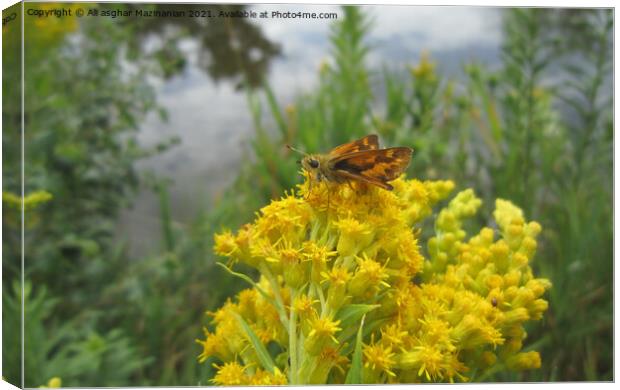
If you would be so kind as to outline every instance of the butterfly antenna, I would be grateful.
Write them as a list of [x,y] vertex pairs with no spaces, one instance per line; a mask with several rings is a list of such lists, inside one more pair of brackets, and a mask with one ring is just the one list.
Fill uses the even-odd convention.
[[290,145],[286,144],[286,147],[291,150],[295,152],[299,153],[303,155],[306,155],[306,153],[300,150],[295,148]]

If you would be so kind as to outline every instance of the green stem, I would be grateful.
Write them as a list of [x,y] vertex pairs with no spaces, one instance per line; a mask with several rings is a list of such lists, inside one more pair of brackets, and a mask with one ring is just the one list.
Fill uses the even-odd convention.
[[161,183],[157,185],[157,189],[159,197],[160,205],[160,218],[162,226],[162,234],[165,245],[168,252],[172,252],[175,247],[175,240],[173,231],[172,227],[172,223],[170,211],[170,204],[168,192],[165,184]]
[[[290,370],[289,374],[290,384],[298,384],[298,365],[297,342],[297,336],[296,332],[297,326],[297,319],[295,311],[291,305],[290,313],[289,328],[289,348],[290,366]],[[291,303],[295,300],[297,294],[296,290],[291,288]]]
[[321,316],[320,316],[322,319],[327,310],[326,307],[326,302],[322,289],[323,288],[319,285],[313,284],[318,294],[321,305]]
[[273,291],[277,303],[281,310],[278,310],[280,319],[284,327],[287,328],[288,326],[288,318],[286,317],[284,301],[283,300],[279,290],[279,285],[277,281],[273,275],[268,268],[264,266],[260,266],[259,270],[269,281]]
[[482,375],[477,378],[471,378],[471,382],[474,383],[474,382],[478,383],[485,382],[486,380],[494,375],[499,372],[505,370],[505,368],[504,364],[498,364],[484,372]]
[[[593,134],[596,130],[599,117],[599,111],[596,104],[603,81],[604,68],[606,64],[607,46],[607,29],[600,34],[600,40],[599,49],[596,53],[596,58],[595,73],[590,83],[586,88],[584,94],[587,101],[587,110],[582,116],[583,126],[585,129],[585,134],[580,140],[579,145],[576,149],[576,161],[582,162],[587,150],[593,141]],[[576,173],[572,184],[576,187],[580,184],[585,163],[578,163],[576,169]]]

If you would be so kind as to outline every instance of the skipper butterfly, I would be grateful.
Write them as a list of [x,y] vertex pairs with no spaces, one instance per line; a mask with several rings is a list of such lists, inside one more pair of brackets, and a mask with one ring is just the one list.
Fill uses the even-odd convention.
[[[393,186],[389,182],[399,177],[406,169],[410,162],[413,151],[410,147],[398,147],[379,149],[378,139],[377,135],[368,135],[358,140],[335,147],[328,154],[306,154],[301,161],[302,168],[310,174],[312,180],[320,181],[325,180],[337,183],[342,183],[350,180],[372,184],[387,190],[392,190]],[[292,150],[297,150],[287,145]]]

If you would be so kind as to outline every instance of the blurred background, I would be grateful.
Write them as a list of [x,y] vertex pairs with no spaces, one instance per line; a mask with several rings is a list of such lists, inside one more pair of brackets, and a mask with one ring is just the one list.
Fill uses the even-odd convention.
[[[222,272],[211,249],[213,233],[251,221],[258,209],[300,181],[297,158],[282,146],[289,143],[307,151],[321,151],[370,133],[379,133],[384,145],[412,146],[415,150],[408,177],[455,180],[458,189],[472,187],[486,202],[472,229],[489,223],[495,197],[510,199],[544,227],[534,271],[554,284],[547,298],[551,306],[542,321],[530,325],[526,348],[541,351],[542,369],[526,373],[499,372],[488,381],[600,381],[613,379],[612,254],[612,81],[613,15],[611,10],[521,8],[377,6],[345,7],[291,5],[239,6],[199,6],[216,14],[221,10],[332,12],[337,19],[160,18],[106,17],[25,18],[25,295],[20,290],[20,94],[14,83],[21,78],[19,24],[3,24],[3,375],[8,381],[19,384],[19,321],[22,298],[26,307],[25,386],[37,387],[58,376],[64,386],[208,385],[212,374],[211,361],[198,365],[198,339],[209,319],[206,313],[246,286]],[[29,3],[25,9],[170,10],[193,10],[195,5]],[[2,13],[20,12],[16,7]]]

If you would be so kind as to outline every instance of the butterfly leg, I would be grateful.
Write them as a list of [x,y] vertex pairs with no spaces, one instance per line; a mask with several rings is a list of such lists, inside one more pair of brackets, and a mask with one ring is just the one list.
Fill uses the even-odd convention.
[[327,220],[329,221],[330,202],[330,194],[331,192],[329,186],[325,186],[327,187],[327,201],[328,199],[327,206]]
[[312,188],[313,179],[310,175],[308,180],[309,182],[308,187],[308,191],[305,198],[306,200],[309,199]]

